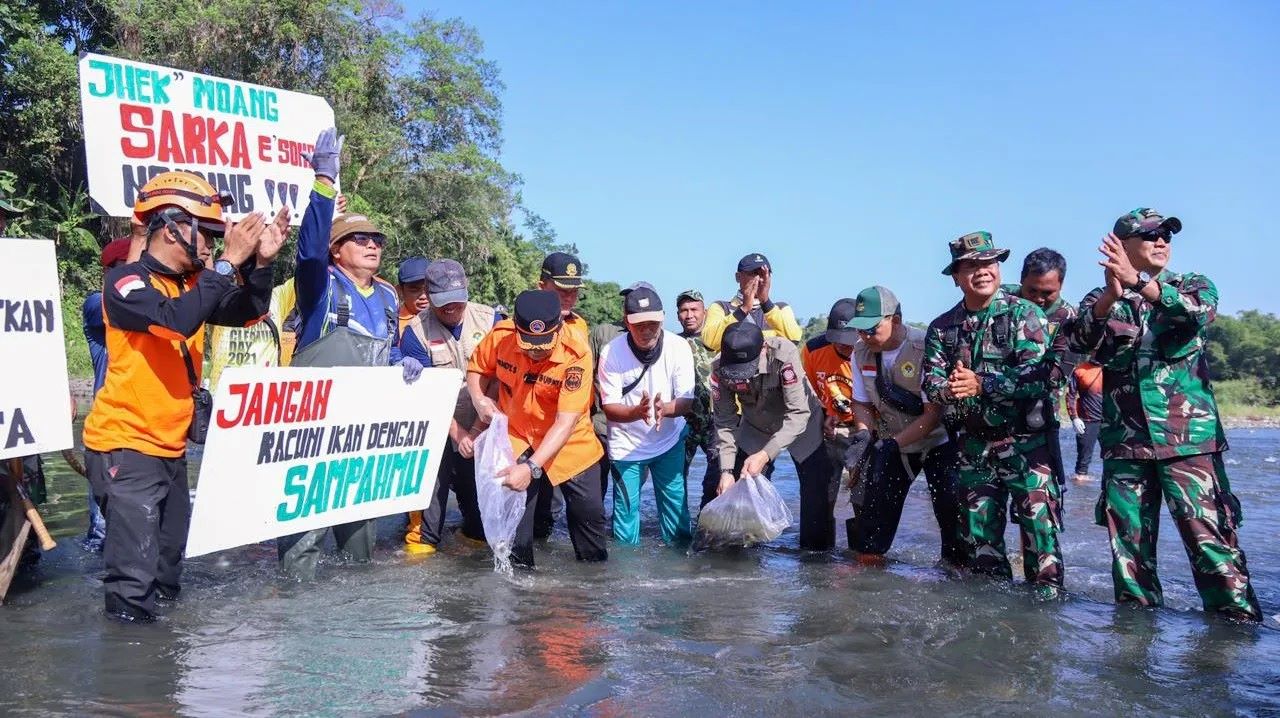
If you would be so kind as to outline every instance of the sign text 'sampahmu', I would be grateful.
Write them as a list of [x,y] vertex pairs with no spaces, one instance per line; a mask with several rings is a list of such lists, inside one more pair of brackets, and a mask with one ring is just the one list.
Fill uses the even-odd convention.
[[450,369],[428,369],[415,384],[405,386],[397,368],[227,368],[215,393],[214,413],[200,474],[186,554],[192,556],[316,528],[424,508],[430,503],[443,446],[463,375]]

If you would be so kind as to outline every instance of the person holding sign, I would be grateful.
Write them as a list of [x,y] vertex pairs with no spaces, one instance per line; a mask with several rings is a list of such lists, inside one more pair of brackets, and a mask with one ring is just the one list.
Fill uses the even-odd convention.
[[[340,151],[344,140],[330,127],[318,136],[314,151],[305,155],[315,171],[315,181],[299,232],[294,287],[300,324],[291,366],[322,367],[403,365],[405,383],[417,380],[424,365],[412,357],[403,361],[399,350],[398,295],[394,287],[376,276],[386,238],[366,216],[355,214],[334,215]],[[288,574],[303,580],[313,580],[328,527],[282,537],[276,540],[281,568]],[[370,560],[376,537],[376,519],[366,519],[332,527],[340,553],[361,562]]]
[[[603,451],[590,422],[593,362],[587,345],[567,333],[556,292],[534,289],[519,294],[514,305],[514,320],[502,320],[475,350],[468,367],[467,387],[482,424],[487,425],[497,410],[509,418],[509,437],[518,462],[507,471],[504,484],[515,491],[527,491],[526,510],[515,536],[511,557],[513,562],[532,569],[535,513],[539,504],[549,506],[553,486],[559,486],[565,499],[568,528],[577,558],[584,561],[606,561],[604,515],[598,471]],[[497,396],[497,402],[490,398],[491,391]]]
[[[247,327],[266,315],[271,291],[272,264],[284,240],[289,214],[283,209],[270,224],[257,212],[234,225],[224,224],[223,209],[231,200],[196,174],[178,171],[159,174],[142,187],[134,206],[135,218],[146,226],[147,246],[142,258],[107,271],[103,298],[108,358],[106,379],[85,422],[83,437],[89,477],[108,520],[104,546],[106,613],[129,622],[154,620],[157,598],[172,599],[178,595],[181,561],[191,515],[185,455],[188,440],[203,441],[202,430],[207,424],[208,395],[201,387],[205,323]],[[211,262],[213,238],[224,234],[224,252]]]
[[[423,265],[424,296],[430,304],[410,321],[401,342],[401,349],[405,356],[414,358],[427,367],[455,368],[465,372],[468,364],[477,347],[500,318],[491,307],[469,301],[468,280],[461,264],[449,258]],[[408,554],[433,554],[441,539],[449,490],[453,490],[463,517],[462,536],[482,543],[485,539],[475,484],[474,442],[483,429],[479,422],[467,389],[463,386],[458,398],[437,480],[436,494],[427,510],[411,512],[405,539],[405,549]]]
[[689,512],[686,497],[684,432],[686,423],[683,417],[692,410],[696,375],[692,350],[680,336],[662,329],[665,315],[659,295],[648,285],[634,288],[626,294],[624,302],[626,333],[610,341],[601,351],[598,379],[601,407],[608,421],[608,450],[611,474],[614,482],[612,531],[615,539],[628,544],[638,544],[640,524],[640,489],[646,469],[652,477],[663,539],[668,544],[687,543],[691,537]]

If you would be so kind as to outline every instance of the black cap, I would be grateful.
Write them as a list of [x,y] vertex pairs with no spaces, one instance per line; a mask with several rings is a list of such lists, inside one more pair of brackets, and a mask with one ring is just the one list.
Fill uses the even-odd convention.
[[771,270],[771,266],[767,257],[760,253],[751,253],[741,258],[738,263],[737,268],[737,272],[753,272],[763,267]]
[[662,302],[656,291],[646,285],[633,289],[625,295],[624,304],[624,316],[627,322],[633,324],[650,321],[663,321],[665,317]]
[[559,297],[553,292],[548,290],[528,290],[517,296],[514,305],[514,322],[522,345],[539,347],[543,347],[553,343],[562,322]]
[[717,371],[719,377],[732,381],[746,381],[757,375],[759,371],[760,354],[763,348],[764,338],[760,328],[753,323],[740,321],[729,325],[722,335],[720,361]]
[[852,345],[856,342],[857,335],[856,330],[846,328],[846,323],[856,315],[857,305],[855,300],[850,298],[841,298],[834,303],[828,315],[825,333],[825,338],[832,343]]
[[562,252],[553,252],[544,259],[541,269],[541,278],[550,279],[556,286],[567,289],[581,287],[583,283],[581,263],[576,256]]

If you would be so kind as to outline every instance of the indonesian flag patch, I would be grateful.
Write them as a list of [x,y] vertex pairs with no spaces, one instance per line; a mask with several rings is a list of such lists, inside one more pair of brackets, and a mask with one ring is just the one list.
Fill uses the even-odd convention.
[[125,300],[132,291],[145,288],[145,284],[142,278],[138,275],[131,274],[120,278],[114,285],[116,292]]

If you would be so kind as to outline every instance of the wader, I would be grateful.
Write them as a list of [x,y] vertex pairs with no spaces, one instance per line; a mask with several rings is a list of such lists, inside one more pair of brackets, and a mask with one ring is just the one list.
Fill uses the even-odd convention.
[[[290,366],[305,367],[384,366],[388,363],[397,316],[387,309],[388,333],[386,338],[368,336],[349,327],[351,300],[340,284],[334,282],[335,289],[340,295],[337,309],[336,326],[318,339],[295,353]],[[278,555],[282,571],[291,577],[301,580],[314,580],[324,538],[330,528],[321,528],[277,538]],[[360,562],[370,561],[376,538],[376,519],[367,519],[333,526],[333,532],[339,555]]]

